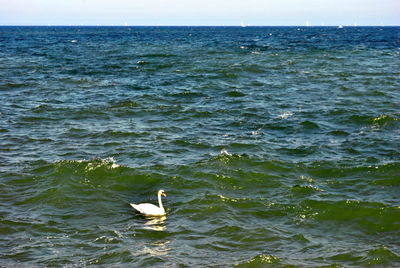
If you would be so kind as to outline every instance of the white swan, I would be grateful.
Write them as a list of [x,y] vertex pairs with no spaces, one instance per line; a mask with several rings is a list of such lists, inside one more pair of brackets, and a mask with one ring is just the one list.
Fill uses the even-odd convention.
[[162,196],[166,197],[166,194],[164,190],[159,190],[158,193],[158,200],[159,206],[157,206],[153,204],[148,203],[134,204],[130,203],[130,204],[135,210],[144,215],[149,216],[164,216],[165,214],[165,210],[162,204],[161,197]]

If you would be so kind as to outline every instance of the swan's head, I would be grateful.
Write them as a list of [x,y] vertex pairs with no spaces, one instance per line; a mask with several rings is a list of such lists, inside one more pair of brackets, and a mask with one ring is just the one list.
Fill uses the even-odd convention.
[[160,195],[164,197],[166,197],[167,196],[165,191],[163,190],[159,190],[158,193],[158,195]]

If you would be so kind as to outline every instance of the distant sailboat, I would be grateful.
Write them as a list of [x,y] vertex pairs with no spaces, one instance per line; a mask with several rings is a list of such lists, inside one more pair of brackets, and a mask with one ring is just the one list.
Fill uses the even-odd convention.
[[311,26],[310,25],[309,21],[307,20],[305,24],[306,24],[307,27]]
[[339,25],[338,28],[341,29],[343,28],[343,25]]
[[247,27],[248,25],[249,24],[245,24],[242,20],[240,26],[243,27]]

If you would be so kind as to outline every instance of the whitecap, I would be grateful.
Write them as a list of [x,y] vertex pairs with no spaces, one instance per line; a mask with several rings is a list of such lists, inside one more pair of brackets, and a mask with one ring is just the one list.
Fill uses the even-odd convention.
[[[113,157],[108,157],[103,159],[101,158],[97,158],[90,160],[86,159],[72,160],[65,160],[68,162],[82,163],[86,163],[88,164],[86,168],[89,171],[94,169],[102,165],[112,165],[109,167],[113,168],[117,168],[121,166],[115,162],[117,162],[115,158]],[[65,162],[63,161],[58,161],[61,162]],[[97,161],[97,163],[96,162],[92,162],[95,161]],[[100,161],[100,164],[98,164],[99,163]]]
[[113,157],[109,157],[101,160],[104,161],[108,163],[111,163],[111,168],[117,168],[121,166],[115,162],[117,162],[115,158]]
[[220,151],[220,155],[228,156],[232,156],[231,152],[230,154],[225,148]]

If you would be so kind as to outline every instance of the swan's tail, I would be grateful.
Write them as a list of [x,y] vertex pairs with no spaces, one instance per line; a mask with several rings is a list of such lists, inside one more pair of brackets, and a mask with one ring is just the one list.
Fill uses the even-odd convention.
[[131,208],[132,207],[139,212],[140,212],[139,207],[138,209],[138,205],[130,203]]

